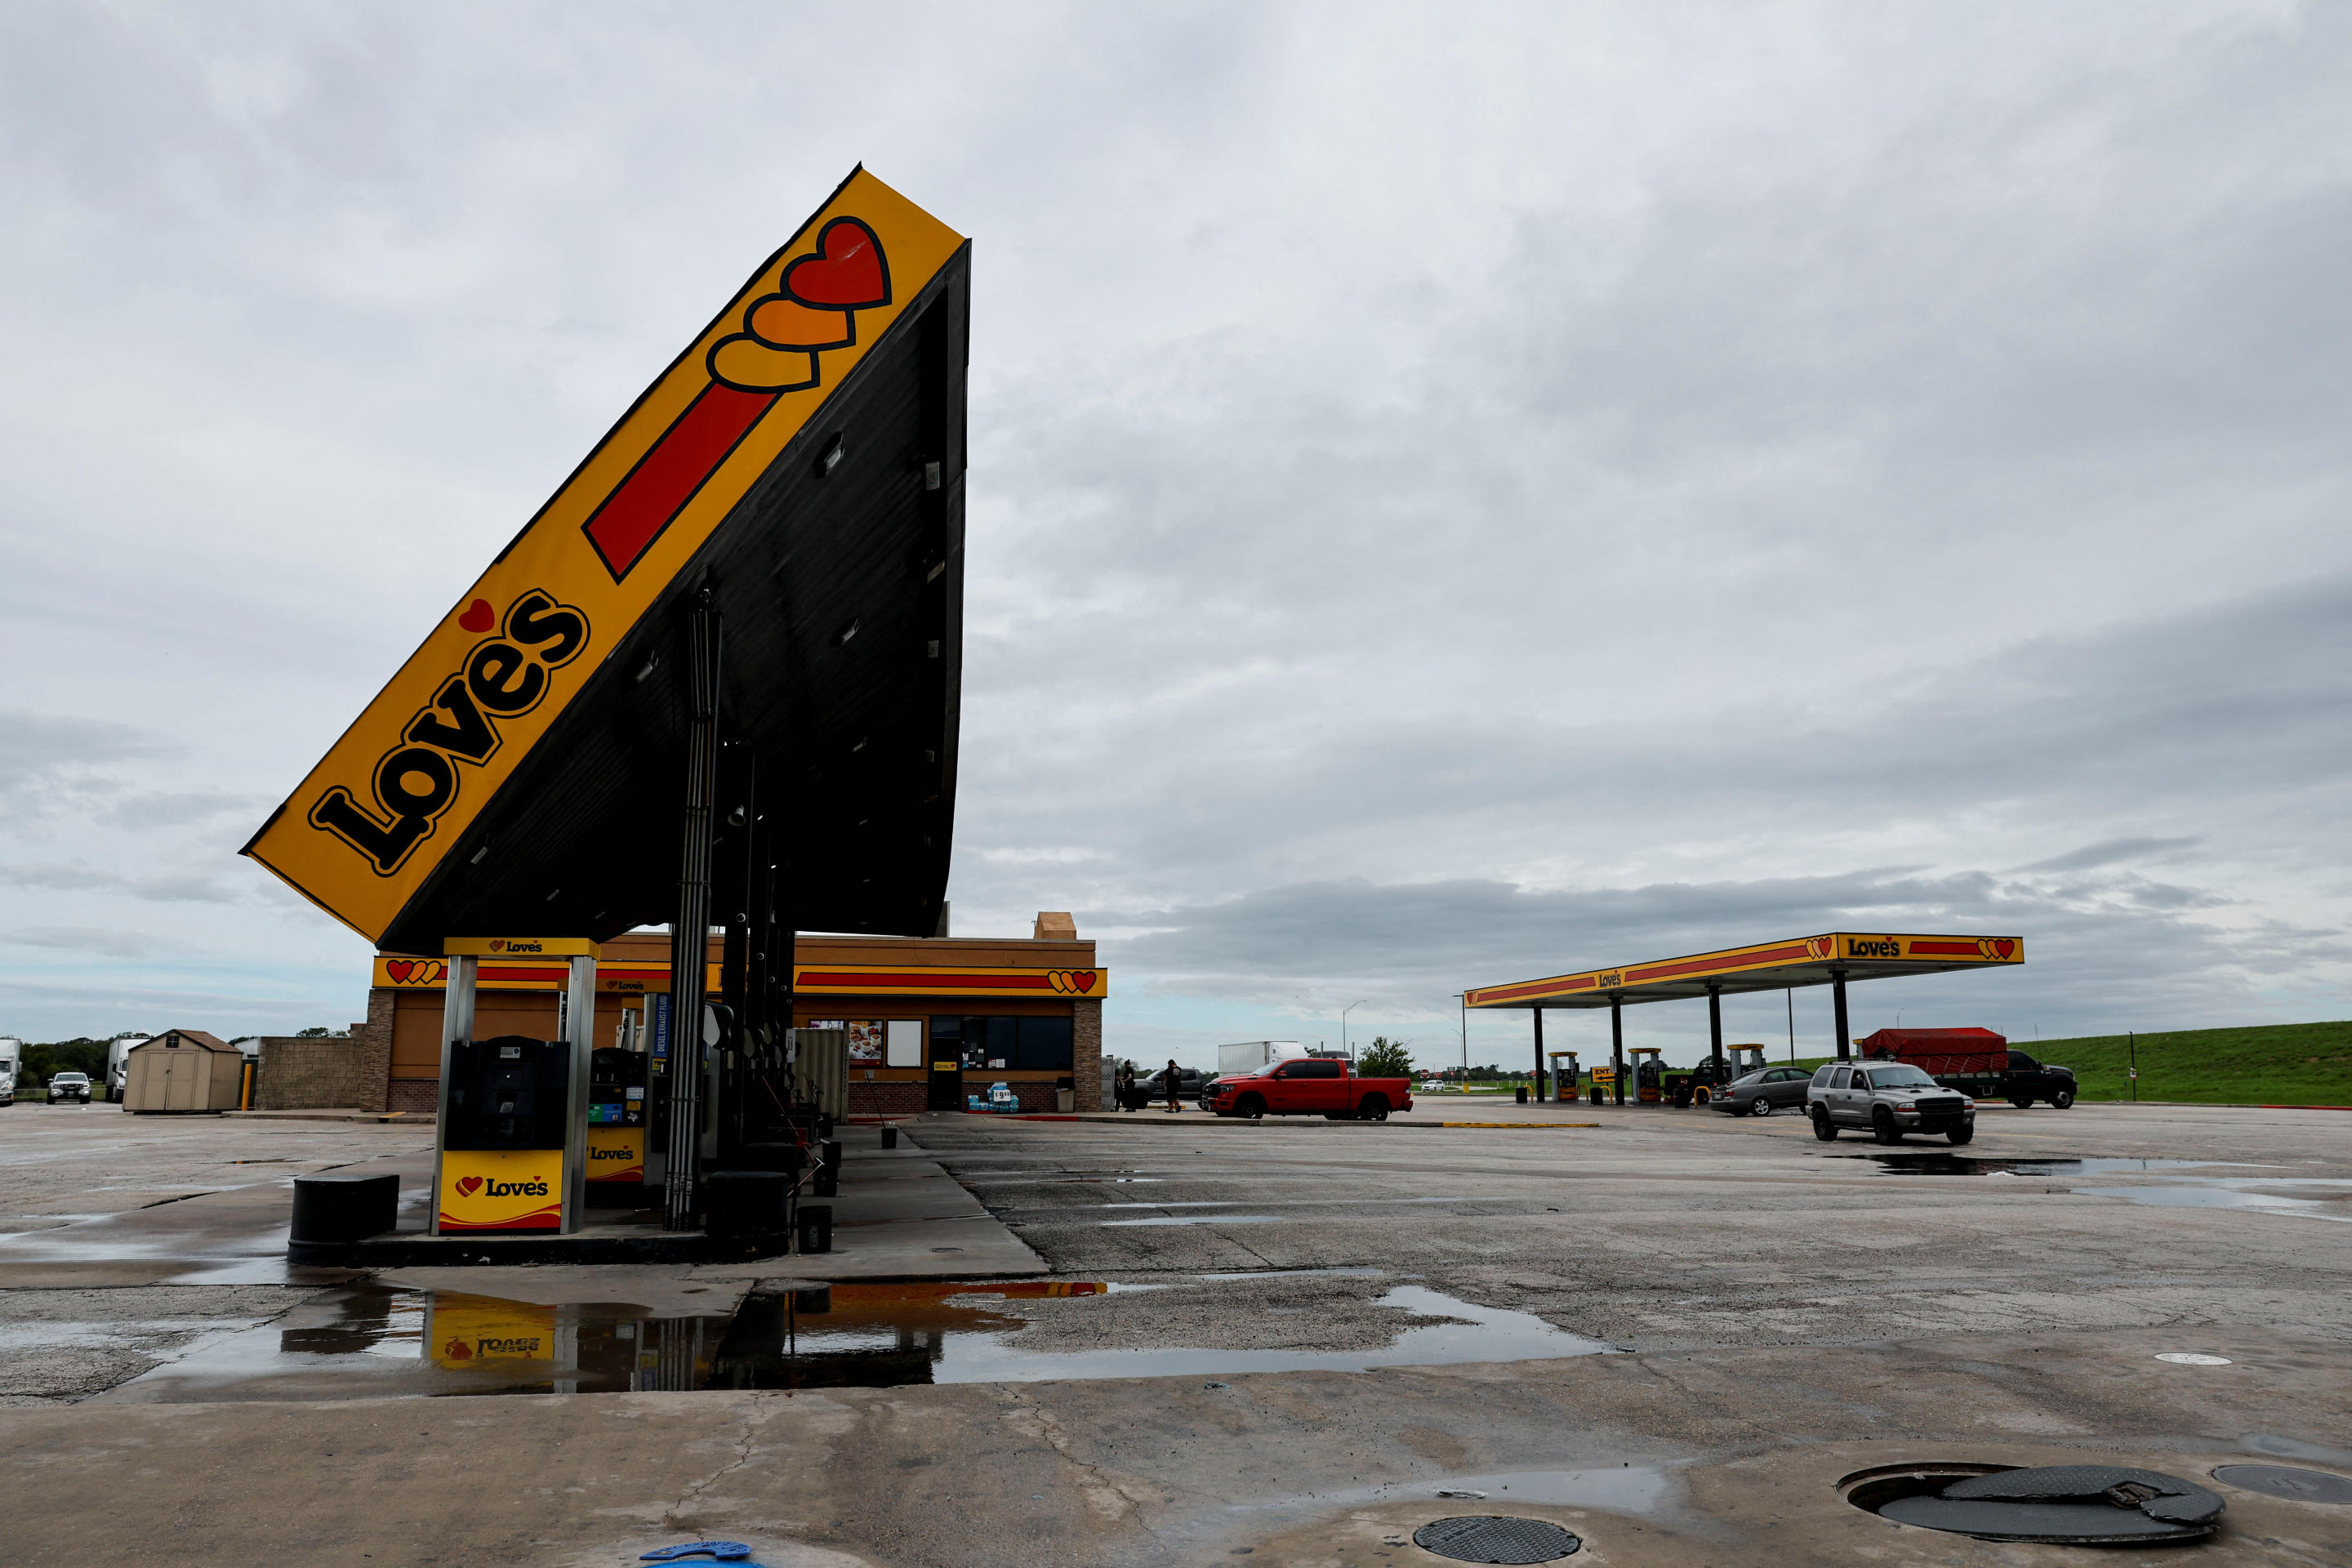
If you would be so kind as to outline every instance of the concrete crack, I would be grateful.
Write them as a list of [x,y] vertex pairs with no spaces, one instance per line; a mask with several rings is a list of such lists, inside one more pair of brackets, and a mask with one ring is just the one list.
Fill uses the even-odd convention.
[[708,1490],[750,1461],[757,1429],[762,1424],[761,1412],[768,1394],[754,1391],[741,1418],[740,1430],[734,1441],[735,1457],[710,1475],[692,1484],[676,1503],[665,1510],[665,1523],[674,1528],[691,1529],[688,1510],[699,1502]]

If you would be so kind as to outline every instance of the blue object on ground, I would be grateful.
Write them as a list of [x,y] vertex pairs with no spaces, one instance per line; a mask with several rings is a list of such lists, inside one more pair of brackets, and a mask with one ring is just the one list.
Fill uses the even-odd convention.
[[717,1561],[748,1562],[751,1549],[744,1542],[709,1541],[658,1549],[641,1554],[640,1562],[671,1562],[696,1556],[706,1556]]

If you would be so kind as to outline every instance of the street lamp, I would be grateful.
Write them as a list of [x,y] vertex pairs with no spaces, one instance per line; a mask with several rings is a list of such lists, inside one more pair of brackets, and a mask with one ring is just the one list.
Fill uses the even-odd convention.
[[1342,1011],[1343,1052],[1351,1064],[1354,1060],[1352,1051],[1348,1043],[1348,1016],[1355,1006],[1366,1005],[1365,999],[1350,1004]]

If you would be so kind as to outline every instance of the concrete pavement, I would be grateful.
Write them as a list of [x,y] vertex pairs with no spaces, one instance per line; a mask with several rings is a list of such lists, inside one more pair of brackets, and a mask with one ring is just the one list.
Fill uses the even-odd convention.
[[[2256,1458],[2352,1475],[2346,1275],[2352,1268],[2352,1118],[2326,1113],[2087,1107],[1989,1116],[1965,1168],[1918,1144],[1927,1173],[1895,1173],[1868,1143],[1817,1144],[1802,1123],[1630,1109],[1601,1131],[1551,1134],[1286,1124],[1147,1136],[1114,1125],[926,1118],[906,1164],[943,1163],[1061,1279],[1112,1281],[1115,1292],[951,1308],[931,1376],[1020,1377],[1022,1366],[1085,1366],[1087,1376],[756,1392],[118,1405],[94,1400],[0,1412],[0,1472],[20,1498],[70,1485],[109,1509],[12,1518],[10,1546],[24,1563],[244,1563],[253,1561],[622,1565],[647,1547],[708,1534],[753,1542],[775,1564],[1436,1563],[1406,1542],[1414,1524],[1454,1512],[1553,1517],[1587,1538],[1586,1560],[1631,1563],[1835,1563],[2052,1564],[2156,1558],[1992,1544],[1894,1525],[1840,1501],[1833,1483],[1867,1465],[1952,1458],[2017,1464],[2113,1457],[2199,1479],[2220,1462]],[[2226,1489],[2225,1537],[2160,1560],[2296,1563],[2352,1562],[2352,1510]],[[899,1215],[912,1227],[966,1223],[916,1204]],[[1339,1373],[1309,1363],[1338,1349],[1372,1369]],[[1381,1364],[1410,1341],[1444,1363]],[[2157,1362],[2177,1349],[2228,1358],[2221,1367]],[[593,1292],[599,1279],[548,1280],[541,1294]]]

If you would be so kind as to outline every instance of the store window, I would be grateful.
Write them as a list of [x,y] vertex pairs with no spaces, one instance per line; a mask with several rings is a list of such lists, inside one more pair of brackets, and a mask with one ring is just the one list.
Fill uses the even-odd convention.
[[929,1023],[934,1059],[943,1060],[951,1050],[967,1071],[1046,1070],[1067,1072],[1072,1067],[1073,1026],[1070,1017],[963,1016],[933,1016]]

